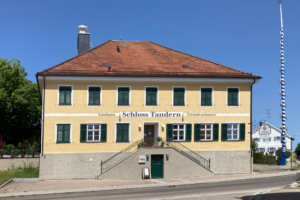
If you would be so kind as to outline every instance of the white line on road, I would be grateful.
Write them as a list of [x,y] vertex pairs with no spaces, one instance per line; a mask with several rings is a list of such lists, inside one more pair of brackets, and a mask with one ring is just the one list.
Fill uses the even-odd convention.
[[[207,196],[225,195],[230,194],[248,193],[256,193],[256,194],[261,192],[264,191],[265,191],[265,189],[263,190],[253,190],[243,191],[233,192],[219,193],[205,194],[197,195],[181,196],[173,197],[161,198],[157,198],[145,199],[148,200],[162,200],[173,199],[190,198],[200,197]],[[274,189],[269,189],[272,190],[281,189],[279,188],[272,188]]]

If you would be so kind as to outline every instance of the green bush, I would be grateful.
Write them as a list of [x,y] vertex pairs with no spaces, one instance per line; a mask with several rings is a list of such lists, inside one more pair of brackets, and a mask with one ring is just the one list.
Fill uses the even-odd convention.
[[20,141],[18,144],[18,148],[21,149],[22,149],[22,143]]
[[39,151],[40,147],[40,144],[38,142],[34,142],[32,146],[32,149],[38,149]]
[[275,165],[276,160],[276,156],[272,156],[267,154],[265,155],[262,153],[254,153],[254,163],[257,164],[264,164]]
[[[279,165],[281,164],[281,158],[282,152],[282,148],[278,148],[280,149],[276,150],[276,155],[277,157],[276,164]],[[287,151],[286,150],[286,155],[287,155],[286,159],[290,158],[291,154],[291,152]]]
[[28,141],[29,140],[25,140],[24,145],[24,149],[29,149],[30,145]]
[[5,145],[5,150],[11,151],[11,150],[15,149],[15,146],[12,144],[7,144],[9,145]]
[[20,155],[20,153],[21,153],[19,149],[15,149],[17,150],[14,150],[13,155]]

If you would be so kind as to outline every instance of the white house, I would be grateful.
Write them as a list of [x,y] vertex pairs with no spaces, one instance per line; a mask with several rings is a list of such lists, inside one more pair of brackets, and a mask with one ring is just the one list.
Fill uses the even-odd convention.
[[[252,139],[255,140],[258,144],[258,148],[259,148],[258,152],[263,152],[264,154],[267,153],[271,155],[275,155],[276,150],[282,147],[281,140],[281,130],[270,124],[266,122],[267,123],[261,124],[261,126],[252,133]],[[291,136],[287,135],[286,140],[286,151],[291,151]]]

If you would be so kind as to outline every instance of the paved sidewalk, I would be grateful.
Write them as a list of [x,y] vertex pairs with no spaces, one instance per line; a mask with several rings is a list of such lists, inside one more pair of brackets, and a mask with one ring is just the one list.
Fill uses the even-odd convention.
[[142,188],[146,188],[166,186],[184,185],[204,183],[227,182],[225,181],[244,180],[251,179],[272,177],[289,175],[296,174],[296,171],[290,171],[286,172],[267,174],[247,174],[225,175],[216,175],[212,177],[200,178],[165,179],[145,180],[54,180],[30,182],[12,182],[0,189],[0,197],[19,196],[37,195],[46,194],[58,194],[78,192],[104,191],[111,190],[133,189]]

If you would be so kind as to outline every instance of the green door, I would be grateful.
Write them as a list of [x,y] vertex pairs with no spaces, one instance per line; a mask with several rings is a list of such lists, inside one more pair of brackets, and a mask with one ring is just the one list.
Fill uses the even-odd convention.
[[151,177],[152,179],[156,179],[163,178],[163,155],[151,155]]

